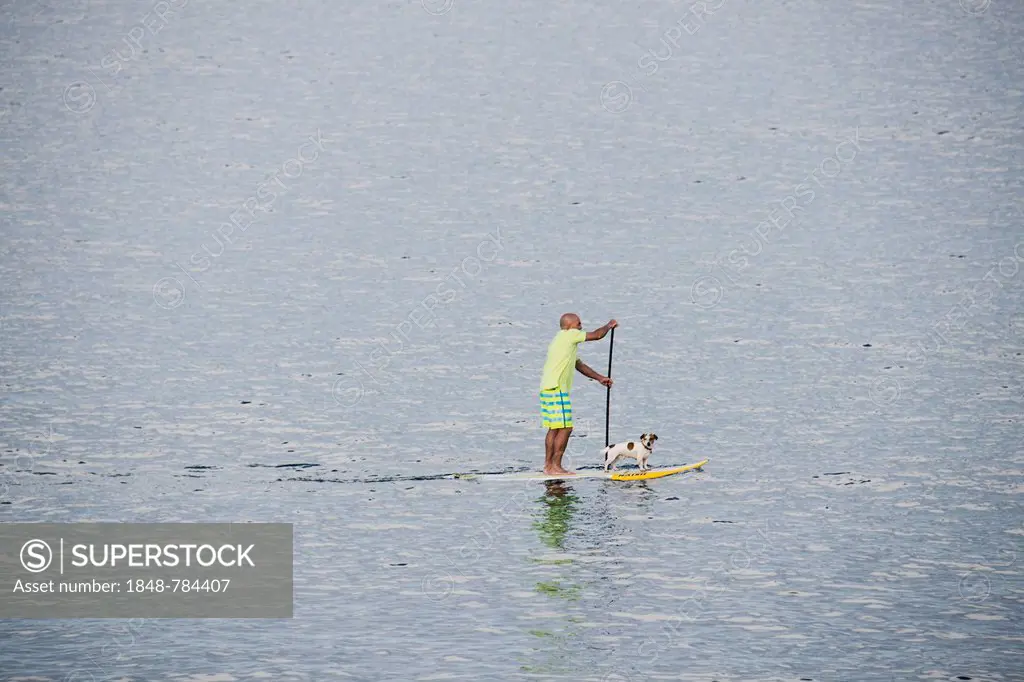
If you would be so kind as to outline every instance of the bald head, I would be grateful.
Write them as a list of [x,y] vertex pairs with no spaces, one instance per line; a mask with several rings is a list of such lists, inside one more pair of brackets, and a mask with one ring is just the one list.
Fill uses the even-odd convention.
[[578,315],[574,313],[565,313],[560,318],[560,329],[564,330],[571,329],[581,329],[582,327],[581,321]]

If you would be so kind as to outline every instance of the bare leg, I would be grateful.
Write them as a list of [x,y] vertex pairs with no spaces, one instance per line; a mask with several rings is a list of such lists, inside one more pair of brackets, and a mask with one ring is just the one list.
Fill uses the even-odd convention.
[[553,429],[549,429],[546,434],[545,439],[545,454],[544,473],[551,475],[559,473],[554,463],[556,450],[556,436],[557,430]]
[[559,429],[556,435],[556,440],[555,444],[556,450],[554,464],[559,474],[571,474],[575,472],[570,472],[562,467],[562,458],[566,450],[570,435],[573,429],[571,428]]

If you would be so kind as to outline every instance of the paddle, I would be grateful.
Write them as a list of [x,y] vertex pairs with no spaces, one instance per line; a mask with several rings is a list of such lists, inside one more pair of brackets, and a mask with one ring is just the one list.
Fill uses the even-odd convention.
[[[606,402],[606,448],[609,444],[609,429],[610,407],[610,386],[607,387]],[[607,376],[611,378],[612,355],[614,340],[614,328],[612,328],[610,337],[609,354],[608,369]]]

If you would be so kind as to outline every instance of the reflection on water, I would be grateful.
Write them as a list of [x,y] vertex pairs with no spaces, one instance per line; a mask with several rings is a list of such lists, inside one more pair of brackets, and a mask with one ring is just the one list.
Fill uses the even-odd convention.
[[[531,628],[527,631],[536,639],[533,659],[522,667],[522,671],[536,674],[559,675],[571,674],[578,663],[581,633],[579,624],[584,622],[579,606],[582,588],[567,577],[573,569],[572,558],[530,558],[535,562],[552,567],[549,579],[537,582],[535,588],[536,592],[550,598],[550,609],[561,614],[556,622],[561,626],[549,629]],[[541,518],[532,524],[542,544],[552,549],[564,552],[567,535],[579,510],[581,500],[564,481],[546,481],[544,494],[537,499]]]
[[579,502],[579,498],[573,494],[572,488],[562,481],[547,481],[545,494],[537,501],[546,506],[542,520],[535,522],[532,526],[538,530],[542,542],[553,549],[564,549],[565,538],[574,509]]
[[[536,500],[542,505],[542,520],[534,522],[533,527],[538,531],[541,542],[550,548],[564,551],[565,540],[574,514],[580,501],[571,488],[563,481],[547,481],[545,494]],[[580,586],[575,584],[567,585],[555,580],[537,582],[536,588],[538,592],[554,598],[575,601],[579,599]],[[544,564],[571,566],[572,558],[560,559],[556,558],[542,560]]]

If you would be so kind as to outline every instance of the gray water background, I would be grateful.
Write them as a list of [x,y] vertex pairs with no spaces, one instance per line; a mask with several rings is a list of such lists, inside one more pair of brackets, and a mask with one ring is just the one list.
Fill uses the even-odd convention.
[[[288,621],[7,621],[0,624],[1,679],[88,680],[572,679],[589,680],[1021,680],[1022,361],[1024,350],[1022,88],[1024,5],[1006,0],[903,3],[715,0],[701,20],[688,3],[263,2],[92,2],[0,2],[2,218],[0,361],[3,521],[267,521],[295,523],[295,618]],[[611,439],[658,432],[655,467],[711,458],[704,472],[643,483],[575,482],[561,486],[474,480],[404,480],[438,473],[537,468],[543,455],[535,392],[546,344],[564,311],[579,311],[588,330],[616,317]],[[573,395],[578,425],[567,458],[573,466],[595,466],[604,436],[604,390],[580,377]],[[222,250],[213,234],[273,175],[276,201]],[[763,222],[799,191],[800,212],[783,228]],[[605,372],[608,340],[583,347],[581,358]]]

